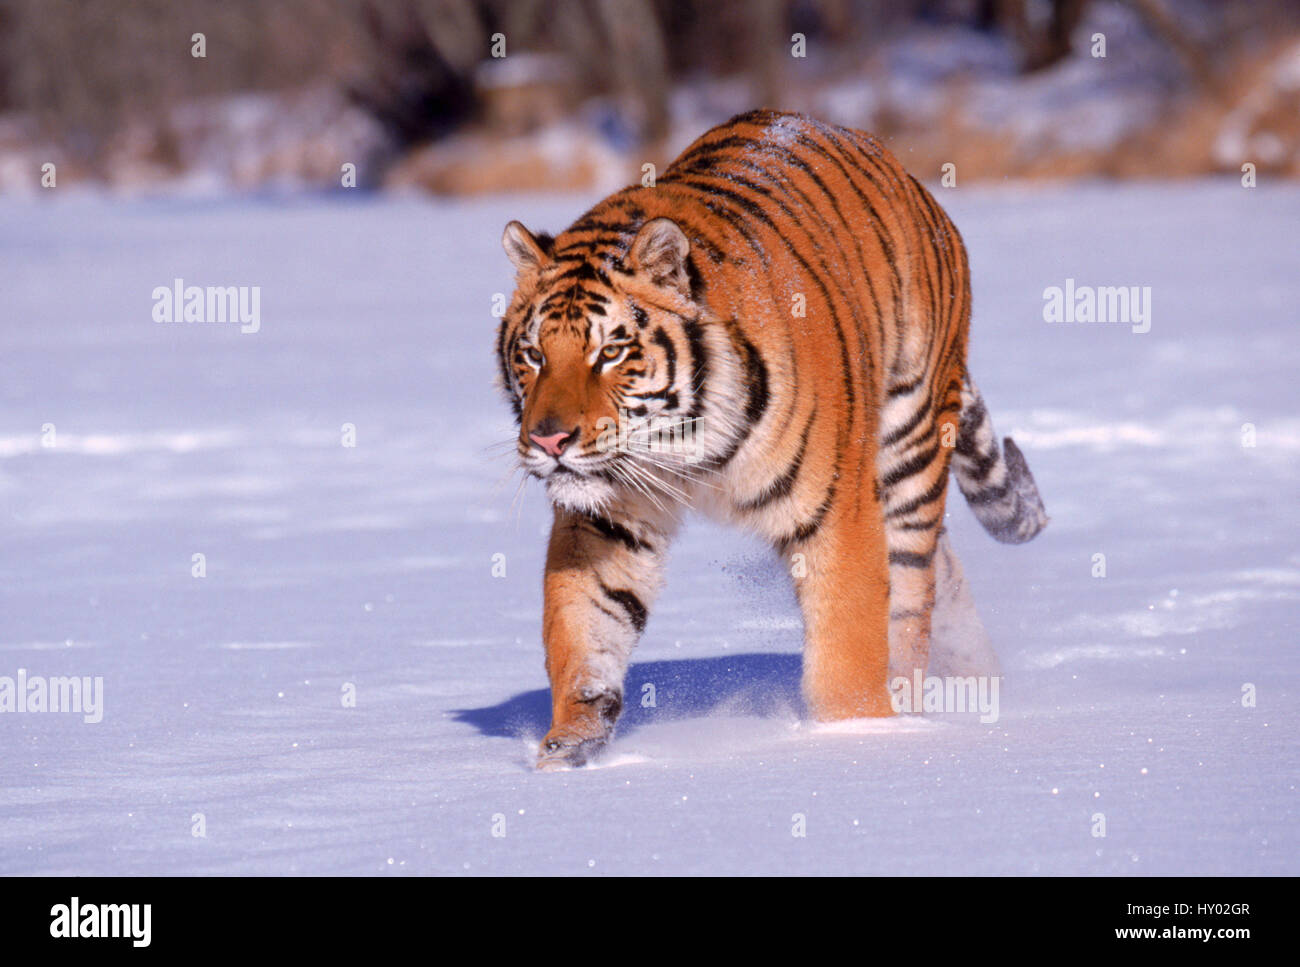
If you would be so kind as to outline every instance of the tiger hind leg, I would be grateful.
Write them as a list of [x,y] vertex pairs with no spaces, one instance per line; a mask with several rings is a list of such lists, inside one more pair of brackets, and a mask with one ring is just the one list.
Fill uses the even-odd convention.
[[930,655],[928,673],[940,677],[995,676],[1000,674],[1000,664],[978,614],[960,562],[951,545],[948,533],[946,529],[941,532],[935,562],[935,602],[932,610]]
[[908,398],[905,394],[890,401],[885,410],[883,424],[907,427],[909,432],[886,433],[878,459],[889,568],[889,680],[892,685],[900,677],[910,681],[918,670],[923,676],[928,668],[933,609],[936,601],[936,562],[943,530],[948,469],[956,436],[960,398],[952,393],[938,406],[927,399]]

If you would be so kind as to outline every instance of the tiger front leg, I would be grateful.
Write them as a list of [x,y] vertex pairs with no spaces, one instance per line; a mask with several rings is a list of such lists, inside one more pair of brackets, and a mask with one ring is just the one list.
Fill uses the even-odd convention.
[[552,722],[538,752],[538,768],[563,768],[581,766],[598,753],[611,738],[623,705],[623,683],[630,655],[646,619],[643,595],[632,589],[610,586],[596,566],[548,570],[545,588],[544,642],[552,702]]
[[793,568],[805,626],[803,693],[813,718],[822,721],[894,715],[887,687],[889,659],[888,624],[889,578],[883,526],[878,505],[871,504],[850,515],[833,511],[816,534],[800,545],[787,548],[788,555],[803,554],[802,568]]
[[623,683],[632,651],[645,625],[649,607],[659,588],[662,554],[668,536],[648,521],[622,516],[600,516],[557,509],[549,546],[545,581],[543,634],[552,702],[552,723],[540,746],[537,763],[539,770],[583,766],[610,741],[623,706]]

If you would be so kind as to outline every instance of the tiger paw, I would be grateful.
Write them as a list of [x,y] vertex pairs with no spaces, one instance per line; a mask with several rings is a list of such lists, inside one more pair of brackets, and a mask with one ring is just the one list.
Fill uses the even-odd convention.
[[620,693],[598,688],[589,688],[581,691],[575,699],[572,708],[572,717],[563,725],[555,724],[540,743],[536,765],[539,770],[553,770],[581,767],[597,755],[612,737],[615,723],[622,709],[622,697]]
[[602,750],[608,741],[606,736],[580,739],[564,736],[548,736],[539,746],[536,767],[539,771],[560,771],[584,766]]

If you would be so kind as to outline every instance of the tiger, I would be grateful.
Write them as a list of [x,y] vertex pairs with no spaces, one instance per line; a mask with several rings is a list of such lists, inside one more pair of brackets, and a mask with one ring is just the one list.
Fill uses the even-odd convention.
[[544,568],[542,630],[552,721],[537,750],[538,769],[584,766],[609,742],[622,709],[624,674],[660,588],[668,549],[688,510],[737,525],[769,541],[792,575],[805,629],[801,694],[811,718],[822,722],[896,714],[888,683],[927,669],[938,560],[956,567],[943,522],[949,471],[977,518],[996,540],[1020,544],[1039,533],[1049,520],[1024,456],[1008,436],[1000,448],[988,413],[965,364],[972,293],[966,251],[959,232],[929,192],[870,134],[792,113],[756,109],[706,131],[650,183],[630,185],[599,202],[558,236],[531,232],[516,220],[506,225],[501,242],[515,270],[515,289],[496,331],[497,378],[518,426],[517,450],[525,475],[542,480],[554,513]]

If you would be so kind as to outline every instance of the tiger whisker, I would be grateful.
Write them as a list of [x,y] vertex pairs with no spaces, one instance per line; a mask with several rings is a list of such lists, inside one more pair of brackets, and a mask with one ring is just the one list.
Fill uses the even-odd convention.
[[686,492],[662,479],[651,472],[647,468],[639,466],[635,462],[630,462],[625,465],[626,469],[635,473],[649,485],[656,487],[667,496],[684,505],[689,506],[689,496]]
[[666,509],[661,502],[637,476],[632,473],[633,467],[624,463],[611,468],[611,472],[622,481],[631,486],[642,494],[661,512]]

